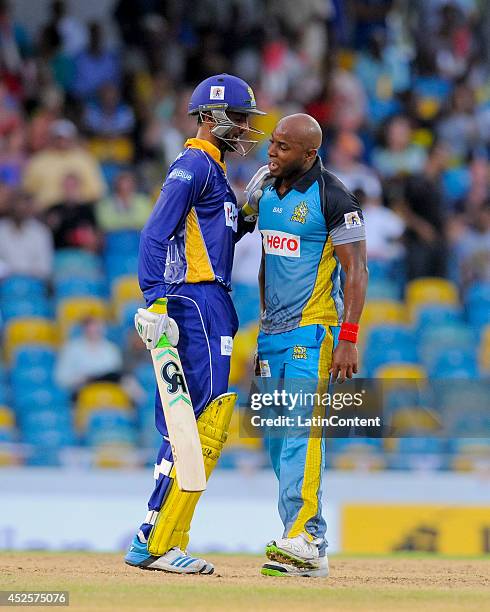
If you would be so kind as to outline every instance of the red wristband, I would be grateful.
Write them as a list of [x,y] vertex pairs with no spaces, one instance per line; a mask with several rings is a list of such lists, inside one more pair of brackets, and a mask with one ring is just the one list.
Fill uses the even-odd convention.
[[351,323],[345,322],[342,323],[340,332],[339,336],[339,340],[345,340],[353,343],[357,343],[358,333],[359,329],[359,325]]

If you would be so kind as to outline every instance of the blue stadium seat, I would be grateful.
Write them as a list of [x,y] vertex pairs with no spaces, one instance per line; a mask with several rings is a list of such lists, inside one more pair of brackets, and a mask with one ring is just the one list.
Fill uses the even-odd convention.
[[118,231],[112,231],[105,234],[105,255],[138,255],[140,238],[140,232],[136,230],[122,230]]
[[16,430],[9,428],[0,427],[0,444],[2,443],[6,443],[8,444],[16,442],[17,438],[17,435]]
[[0,300],[10,300],[15,301],[24,298],[36,298],[36,299],[47,296],[47,288],[45,282],[37,278],[26,276],[11,276],[0,282]]
[[0,311],[2,318],[6,321],[16,318],[33,317],[51,318],[53,315],[53,309],[51,303],[46,297],[40,295],[32,298],[23,297],[12,299],[1,298],[0,302]]
[[63,278],[80,277],[91,279],[100,279],[103,275],[102,261],[99,256],[81,249],[62,249],[55,252],[54,263],[54,276],[55,280],[59,280]]
[[466,349],[454,348],[447,348],[436,355],[429,367],[429,376],[433,378],[465,378],[478,378],[479,374],[475,351],[470,351]]
[[448,450],[446,440],[433,437],[405,437],[396,440],[396,451],[388,457],[388,466],[393,469],[426,469],[437,470],[447,468],[447,456]]
[[137,437],[136,427],[133,420],[128,414],[121,411],[113,410],[97,410],[90,414],[85,435],[87,445],[92,446],[98,446],[102,444],[112,443],[135,444]]
[[367,300],[399,300],[401,296],[399,286],[391,280],[387,279],[377,279],[369,282],[367,292]]
[[369,330],[363,354],[363,366],[369,376],[373,375],[375,370],[380,366],[390,363],[412,363],[417,361],[417,359],[414,336],[410,330],[403,326],[391,325],[373,327]]
[[34,386],[30,386],[23,389],[19,389],[14,399],[14,406],[17,411],[24,410],[39,410],[42,408],[48,408],[53,405],[70,405],[70,399],[67,392],[54,386],[48,386],[41,388]]
[[143,362],[136,367],[133,372],[141,386],[145,389],[155,390],[156,386],[156,382],[154,370],[153,366],[151,362],[147,363]]
[[19,392],[22,393],[29,388],[41,388],[53,385],[53,371],[52,367],[38,366],[32,366],[30,367],[18,367],[13,369],[11,373],[11,379],[12,389],[15,397]]
[[453,348],[467,351],[474,354],[477,341],[474,331],[467,325],[455,323],[456,324],[447,324],[428,328],[420,332],[418,343],[418,354],[420,359],[429,369],[435,361],[447,350]]
[[381,366],[393,363],[399,364],[406,363],[411,364],[417,361],[416,349],[414,344],[402,344],[398,345],[389,345],[385,347],[378,347],[375,349],[369,349],[364,352],[364,366],[368,375],[370,376],[374,376],[376,370]]
[[462,322],[462,314],[461,310],[450,305],[442,304],[431,304],[419,307],[417,313],[416,324],[417,332],[422,333],[426,330],[436,326],[457,324]]
[[465,299],[465,304],[469,305],[472,304],[485,303],[490,305],[490,282],[475,282],[468,290]]
[[61,466],[61,455],[59,446],[32,446],[26,460],[26,465],[36,467],[57,467]]
[[73,432],[72,414],[68,405],[59,405],[41,409],[21,412],[19,416],[21,427],[24,432],[41,429],[41,428]]
[[260,297],[257,284],[252,286],[244,284],[235,283],[231,294],[241,326],[245,326],[258,320],[260,311]]
[[51,349],[43,347],[24,347],[26,346],[20,348],[15,352],[12,367],[13,369],[20,368],[26,368],[39,367],[39,366],[52,369],[55,365],[56,359],[56,352]]
[[477,303],[479,304],[469,305],[468,308],[468,319],[471,325],[473,325],[477,329],[484,327],[486,324],[490,323],[490,304],[486,303]]
[[60,300],[67,298],[82,296],[90,296],[104,298],[108,296],[107,286],[103,279],[97,278],[71,277],[58,279],[55,283],[55,292],[56,300]]
[[44,447],[58,447],[71,446],[75,444],[75,438],[72,430],[65,428],[35,428],[24,431],[23,442],[27,444],[31,444],[35,446]]
[[114,279],[124,275],[137,274],[138,268],[138,256],[136,255],[115,254],[111,253],[106,256],[105,261],[106,271],[109,281],[110,286]]

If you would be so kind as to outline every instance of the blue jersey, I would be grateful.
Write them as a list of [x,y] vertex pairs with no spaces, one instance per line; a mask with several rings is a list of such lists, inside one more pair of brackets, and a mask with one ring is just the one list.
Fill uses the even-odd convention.
[[216,282],[231,290],[231,275],[235,243],[242,234],[253,229],[253,224],[246,224],[238,214],[236,198],[226,177],[226,166],[220,159],[220,151],[208,141],[194,138],[186,141],[186,150],[177,157],[170,167],[156,205],[141,234],[139,262],[139,281],[148,306],[158,298],[164,297],[170,287],[187,283]]
[[261,320],[261,328],[264,333],[270,334],[286,332],[299,327],[315,324],[330,326],[338,326],[343,316],[343,299],[340,283],[340,265],[334,251],[336,245],[365,240],[365,228],[361,210],[356,199],[334,175],[324,169],[318,157],[313,167],[304,175],[282,196],[278,194],[275,183],[266,187],[260,201],[259,226],[263,242],[265,273],[265,308]]

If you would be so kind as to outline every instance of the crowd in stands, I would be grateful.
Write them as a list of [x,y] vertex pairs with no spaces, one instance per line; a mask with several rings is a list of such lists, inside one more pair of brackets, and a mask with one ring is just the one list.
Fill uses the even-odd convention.
[[[187,115],[187,99],[197,81],[222,71],[237,74],[253,85],[259,107],[269,111],[254,124],[266,134],[250,156],[230,159],[227,172],[240,201],[249,178],[267,159],[267,137],[281,115],[307,111],[319,121],[325,135],[320,153],[325,164],[357,195],[365,213],[371,278],[365,328],[364,374],[373,375],[389,363],[416,364],[424,377],[442,375],[485,379],[490,371],[490,293],[490,3],[477,0],[199,0],[116,0],[105,22],[85,22],[77,17],[75,0],[52,0],[43,27],[34,32],[16,19],[13,3],[0,0],[0,305],[4,353],[0,366],[0,419],[0,444],[19,440],[55,449],[76,440],[88,445],[121,440],[131,445],[151,446],[156,438],[151,425],[154,384],[146,353],[131,330],[133,309],[141,300],[136,283],[137,235],[152,209],[168,167],[195,131],[195,120]],[[256,274],[260,259],[260,239],[255,232],[237,245],[233,294],[242,325],[236,344],[231,383],[244,391],[249,383],[259,307]],[[453,361],[424,352],[424,334],[431,327],[445,326]],[[376,336],[376,325],[410,326],[411,337],[395,335]],[[57,453],[40,452],[25,460],[36,463],[60,461]],[[77,430],[69,429],[72,400],[76,403]],[[42,407],[36,416],[26,408],[30,402]],[[48,434],[31,434],[42,421]],[[253,456],[246,444],[241,461]],[[42,348],[26,351],[36,338]],[[40,384],[45,386],[43,398],[35,394]],[[19,370],[33,383],[20,382]],[[99,463],[113,465],[105,454]],[[106,36],[110,24],[117,37]]]

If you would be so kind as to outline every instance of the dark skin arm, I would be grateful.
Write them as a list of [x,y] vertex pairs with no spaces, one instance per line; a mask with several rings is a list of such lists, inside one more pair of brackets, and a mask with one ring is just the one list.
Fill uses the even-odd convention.
[[[368,278],[366,250],[366,241],[360,241],[336,246],[335,251],[345,273],[344,298],[344,322],[358,324],[364,304]],[[340,340],[333,354],[332,365],[330,369],[332,380],[342,382],[347,378],[351,379],[358,370],[358,354],[356,344],[345,340]]]

